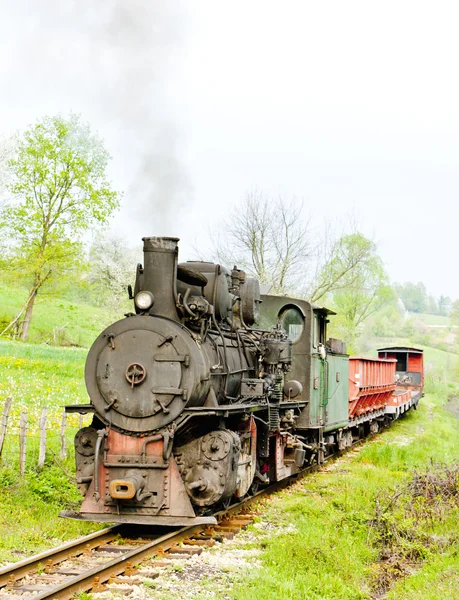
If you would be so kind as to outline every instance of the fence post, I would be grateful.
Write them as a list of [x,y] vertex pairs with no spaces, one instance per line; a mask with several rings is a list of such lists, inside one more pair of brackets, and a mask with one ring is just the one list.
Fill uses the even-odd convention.
[[43,467],[45,462],[46,454],[46,430],[47,412],[48,410],[45,406],[42,411],[39,423],[40,435],[40,441],[38,463],[38,467]]
[[9,413],[12,403],[12,398],[8,397],[5,401],[3,412],[0,425],[0,458],[1,456],[4,442],[6,434],[7,425]]
[[84,416],[81,412],[79,415],[79,429],[82,429],[83,427],[83,422]]
[[22,478],[25,474],[26,458],[26,445],[27,425],[28,417],[27,412],[21,412],[20,419],[19,441],[20,449],[20,474]]
[[66,440],[65,434],[66,420],[66,414],[65,409],[62,416],[62,417],[60,433],[61,441],[60,457],[61,459],[65,459],[67,455]]

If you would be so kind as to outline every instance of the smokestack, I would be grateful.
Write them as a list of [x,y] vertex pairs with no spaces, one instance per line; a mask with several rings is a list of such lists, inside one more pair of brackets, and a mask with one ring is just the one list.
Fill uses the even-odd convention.
[[171,237],[143,237],[144,247],[143,246],[144,255],[143,289],[152,292],[155,298],[154,304],[150,312],[159,316],[163,316],[176,321],[178,320],[176,305],[176,279],[178,256],[178,244],[179,238]]

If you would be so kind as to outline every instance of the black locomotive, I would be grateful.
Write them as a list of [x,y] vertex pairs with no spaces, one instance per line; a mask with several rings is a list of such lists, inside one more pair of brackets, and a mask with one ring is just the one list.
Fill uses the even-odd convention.
[[75,439],[77,481],[84,498],[80,512],[63,511],[62,516],[97,521],[176,525],[215,521],[212,512],[270,482],[278,481],[299,471],[305,463],[321,462],[327,452],[350,445],[355,434],[374,424],[377,414],[351,423],[348,411],[348,360],[344,345],[336,340],[326,341],[326,326],[330,311],[293,298],[260,296],[259,283],[235,267],[231,272],[214,263],[199,262],[178,263],[178,238],[144,238],[144,263],[137,268],[134,296],[135,311],[102,332],[89,350],[85,373],[90,405],[67,407],[70,412],[94,412],[92,425],[79,430]]

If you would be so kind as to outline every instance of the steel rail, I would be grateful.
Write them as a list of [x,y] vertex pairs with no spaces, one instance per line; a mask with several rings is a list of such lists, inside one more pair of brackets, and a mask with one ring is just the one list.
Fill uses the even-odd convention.
[[6,585],[11,576],[20,577],[32,571],[47,560],[52,559],[57,561],[82,552],[87,548],[93,548],[111,540],[117,535],[117,530],[121,527],[118,525],[112,526],[66,543],[53,549],[48,550],[8,566],[0,569],[0,588]]
[[132,562],[137,563],[156,554],[156,551],[160,545],[165,551],[179,543],[194,533],[203,530],[203,525],[196,525],[182,528],[178,531],[174,531],[160,536],[136,549],[130,551],[117,557],[110,561],[87,571],[78,576],[71,578],[68,582],[64,582],[56,586],[51,586],[50,589],[31,597],[31,600],[42,600],[50,598],[58,600],[67,600],[76,594],[82,592],[89,590],[93,587],[94,578],[98,576],[100,583],[105,583],[111,575],[121,575],[125,570],[128,562]]

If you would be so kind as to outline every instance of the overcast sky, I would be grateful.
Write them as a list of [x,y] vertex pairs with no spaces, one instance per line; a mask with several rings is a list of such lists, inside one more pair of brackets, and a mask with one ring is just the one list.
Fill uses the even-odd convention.
[[182,258],[192,258],[192,244],[209,247],[208,234],[251,187],[302,200],[318,226],[326,216],[344,220],[353,213],[362,232],[378,241],[379,250],[393,281],[423,281],[431,293],[459,298],[459,279],[456,266],[459,231],[459,70],[458,1],[300,1],[140,0],[0,0],[0,134],[23,128],[45,114],[79,112],[102,135],[113,158],[109,172],[115,186],[125,191],[122,210],[112,226],[130,239],[148,235],[175,235],[181,238]]

